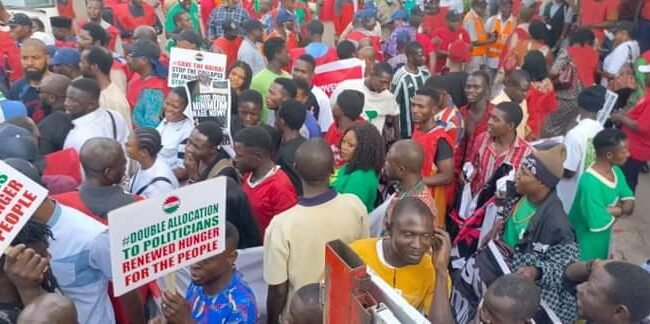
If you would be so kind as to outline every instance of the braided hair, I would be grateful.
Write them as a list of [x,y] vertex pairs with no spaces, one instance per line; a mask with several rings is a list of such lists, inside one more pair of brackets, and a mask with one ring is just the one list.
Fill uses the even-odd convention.
[[374,170],[379,175],[384,165],[385,153],[385,143],[383,138],[375,126],[366,122],[367,123],[357,124],[351,127],[345,132],[344,136],[349,132],[354,132],[357,139],[357,145],[350,159],[347,163],[346,173],[349,174],[356,170]]
[[142,127],[144,128],[137,128],[135,131],[135,137],[139,148],[146,151],[151,157],[155,158],[162,148],[161,141],[161,137],[156,129],[152,128]]
[[[12,246],[20,244],[24,244],[28,246],[32,244],[39,243],[49,246],[48,241],[54,238],[49,226],[40,222],[29,220],[12,241]],[[44,279],[41,285],[43,289],[50,293],[55,292],[58,288],[58,284],[52,272],[51,268],[50,266],[44,275]]]

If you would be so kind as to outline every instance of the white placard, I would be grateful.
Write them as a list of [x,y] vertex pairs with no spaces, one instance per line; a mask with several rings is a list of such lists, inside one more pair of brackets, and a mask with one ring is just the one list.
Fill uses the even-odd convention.
[[114,295],[118,296],[184,267],[223,252],[225,247],[226,178],[218,177],[178,189],[166,195],[151,198],[111,211],[108,216]]
[[177,87],[184,86],[186,82],[198,79],[199,76],[205,76],[212,80],[222,80],[226,79],[227,56],[223,54],[192,50],[173,47],[170,53],[168,80],[168,87]]
[[12,241],[47,196],[49,191],[0,160],[0,253],[4,252],[10,245]]
[[618,94],[610,90],[607,90],[605,97],[605,101],[604,105],[602,109],[598,111],[597,115],[597,119],[603,126],[607,120],[610,116],[616,102],[617,102],[618,98]]

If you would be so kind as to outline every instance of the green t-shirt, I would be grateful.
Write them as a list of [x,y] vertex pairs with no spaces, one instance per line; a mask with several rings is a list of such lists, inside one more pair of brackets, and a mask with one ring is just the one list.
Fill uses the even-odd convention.
[[618,166],[614,166],[612,170],[615,177],[614,183],[608,180],[591,168],[587,169],[580,179],[578,184],[577,193],[571,210],[569,214],[569,219],[575,230],[580,250],[581,260],[606,259],[609,253],[609,246],[611,238],[611,231],[615,218],[608,212],[607,207],[616,205],[619,200],[634,199],[634,195],[627,183],[624,174]]
[[333,188],[339,193],[348,193],[356,195],[362,202],[365,206],[368,212],[374,210],[374,207],[377,196],[377,192],[379,184],[379,178],[377,174],[374,170],[356,170],[346,175],[347,163],[338,170],[332,182]]
[[[170,33],[174,33],[177,28],[174,18],[176,14],[185,10],[178,2],[171,7],[166,16],[165,25],[165,32]],[[199,33],[199,28],[200,26],[198,10],[199,10],[197,3],[193,1],[190,6],[187,12],[192,23],[195,32]]]
[[519,201],[511,215],[507,220],[502,238],[504,242],[514,249],[521,239],[528,226],[530,220],[537,210],[537,206],[533,204],[525,197]]
[[269,124],[270,113],[266,103],[266,98],[270,87],[273,83],[276,78],[282,77],[291,78],[291,75],[284,71],[283,70],[283,74],[278,75],[269,70],[265,68],[254,76],[251,83],[250,88],[258,92],[262,97],[263,104],[263,108],[261,117],[261,121],[264,123]]

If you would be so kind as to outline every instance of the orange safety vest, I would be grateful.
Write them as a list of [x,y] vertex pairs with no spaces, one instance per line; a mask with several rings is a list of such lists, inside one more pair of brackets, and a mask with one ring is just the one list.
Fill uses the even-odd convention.
[[505,28],[502,28],[502,22],[501,18],[497,16],[493,25],[491,32],[495,32],[499,35],[497,41],[489,45],[487,49],[487,57],[492,58],[498,58],[501,54],[505,47],[507,41],[514,30],[515,24],[513,19],[508,19],[505,24]]
[[[488,35],[485,30],[483,20],[478,16],[474,10],[470,10],[466,15],[464,19],[463,24],[465,24],[469,19],[473,20],[473,24],[476,30],[475,31],[478,38],[474,41],[479,41],[483,42],[488,40]],[[475,57],[480,56],[484,56],[487,51],[487,44],[482,46],[472,46],[471,52],[471,56]]]

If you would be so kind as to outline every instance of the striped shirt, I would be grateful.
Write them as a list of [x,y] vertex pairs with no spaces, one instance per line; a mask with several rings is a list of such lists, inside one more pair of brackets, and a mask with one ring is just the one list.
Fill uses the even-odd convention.
[[400,109],[400,120],[401,138],[410,138],[412,134],[413,128],[411,112],[410,107],[411,103],[411,99],[428,78],[430,74],[425,68],[420,67],[418,73],[416,74],[411,73],[406,70],[406,66],[402,66],[395,74],[392,82],[391,89],[395,97]]

